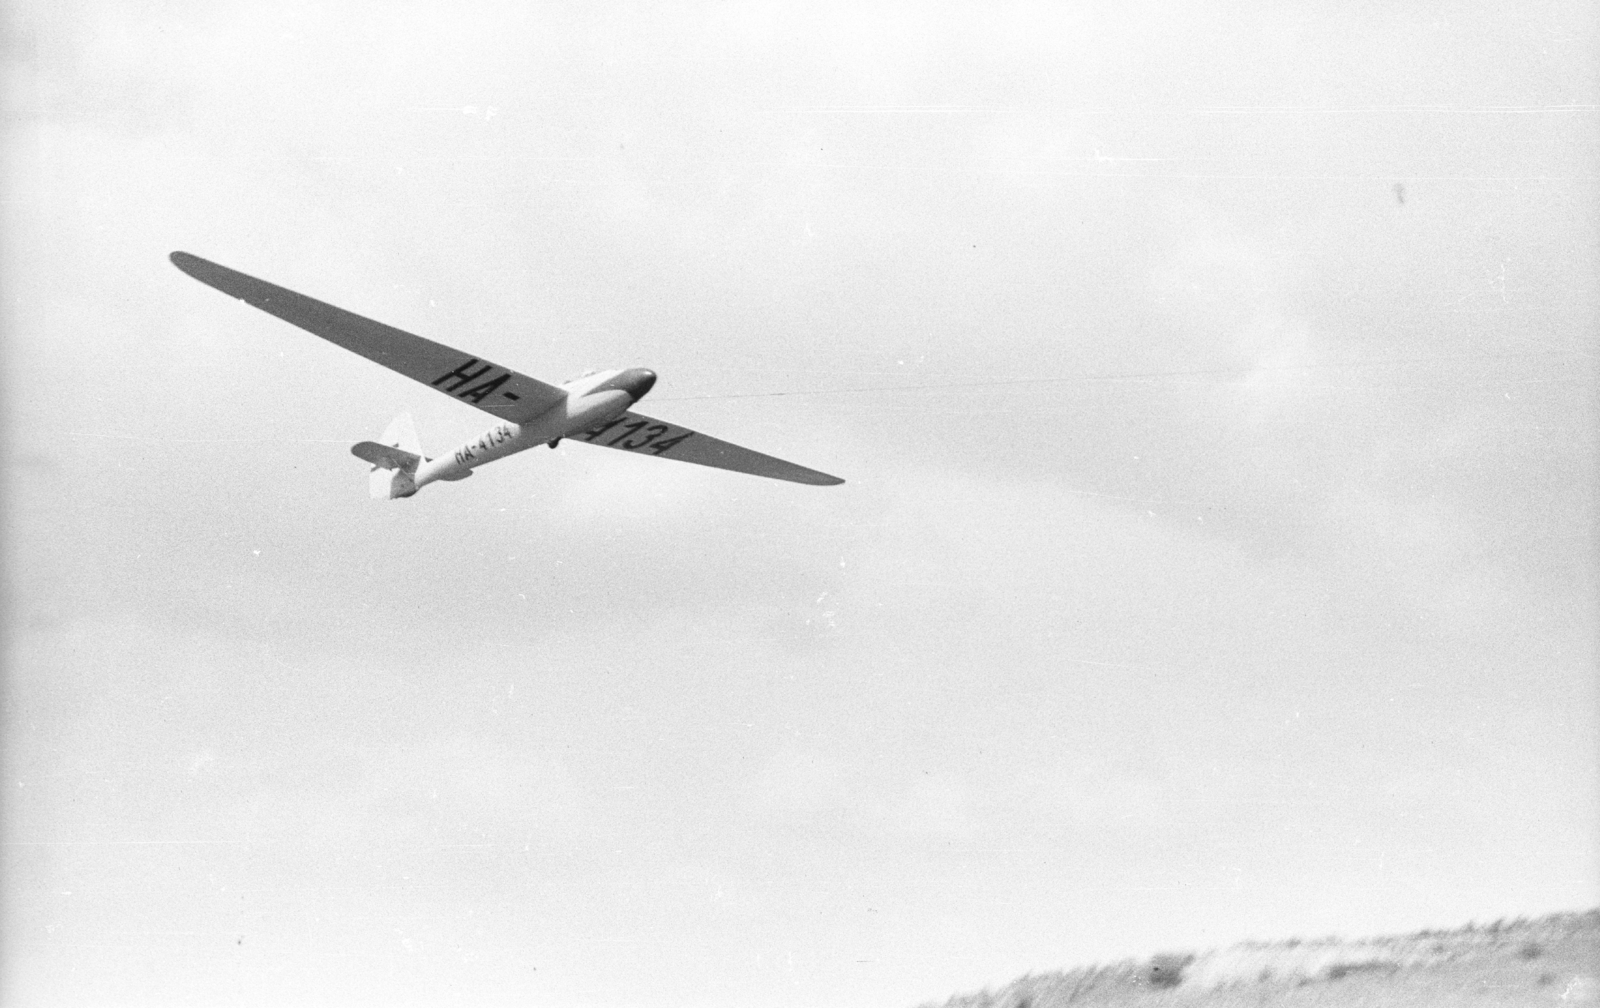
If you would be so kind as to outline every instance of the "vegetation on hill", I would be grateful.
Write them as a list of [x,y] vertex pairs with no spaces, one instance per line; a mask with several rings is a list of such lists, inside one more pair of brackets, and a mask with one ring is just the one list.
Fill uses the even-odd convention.
[[1600,909],[1406,935],[1358,940],[1331,938],[1264,943],[1250,942],[1199,954],[1162,953],[1154,957],[1023,977],[997,990],[954,996],[942,1008],[1029,1008],[1205,1005],[1211,1008],[1242,1006],[1361,1006],[1365,1008],[1417,1008],[1434,1005],[1600,1005]]

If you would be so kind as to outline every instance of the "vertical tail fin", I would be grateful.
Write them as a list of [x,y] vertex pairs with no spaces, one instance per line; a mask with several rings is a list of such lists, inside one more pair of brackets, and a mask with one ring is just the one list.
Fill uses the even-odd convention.
[[403,412],[391,422],[381,436],[381,442],[361,442],[351,447],[351,453],[372,465],[369,477],[369,494],[376,499],[392,499],[411,496],[417,489],[414,477],[418,467],[424,459],[411,415]]
[[379,438],[379,443],[419,456],[423,454],[412,416],[409,412],[404,412],[394,418]]

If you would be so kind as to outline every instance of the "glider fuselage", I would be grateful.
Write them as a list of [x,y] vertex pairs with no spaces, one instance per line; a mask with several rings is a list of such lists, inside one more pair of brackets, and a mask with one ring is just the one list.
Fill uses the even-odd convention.
[[656,381],[656,375],[647,369],[632,368],[598,372],[561,385],[566,396],[543,413],[525,423],[502,422],[448,453],[424,462],[418,467],[413,480],[417,489],[436,480],[452,481],[466,478],[474,468],[527,449],[578,434],[621,415],[646,394]]

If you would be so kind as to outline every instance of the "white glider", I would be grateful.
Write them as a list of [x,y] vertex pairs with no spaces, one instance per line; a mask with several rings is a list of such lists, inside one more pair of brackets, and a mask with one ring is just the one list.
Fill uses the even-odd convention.
[[171,253],[171,262],[193,278],[399,373],[495,416],[500,422],[478,438],[437,459],[424,456],[408,413],[396,418],[377,442],[362,441],[350,452],[371,465],[371,496],[382,499],[409,497],[430,482],[466,479],[476,467],[543,443],[554,448],[564,437],[616,449],[804,484],[837,485],[844,480],[630,411],[655,383],[656,375],[644,367],[599,371],[556,386],[180,251]]

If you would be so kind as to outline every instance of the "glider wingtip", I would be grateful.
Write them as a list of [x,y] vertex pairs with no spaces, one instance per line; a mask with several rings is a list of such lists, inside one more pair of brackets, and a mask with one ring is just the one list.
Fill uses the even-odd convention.
[[182,271],[191,275],[195,275],[197,269],[201,268],[208,264],[206,260],[192,254],[182,251],[172,251],[168,257],[170,262]]

